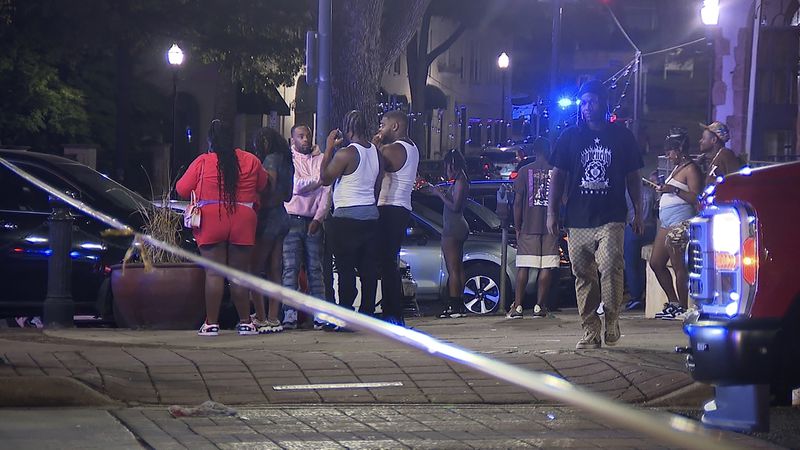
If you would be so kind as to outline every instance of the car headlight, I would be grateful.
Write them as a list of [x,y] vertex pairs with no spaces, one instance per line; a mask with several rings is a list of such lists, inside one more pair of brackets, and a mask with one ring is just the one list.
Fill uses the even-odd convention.
[[738,215],[733,211],[728,211],[713,216],[712,221],[712,243],[714,251],[731,255],[735,255],[740,251],[741,245],[741,223]]

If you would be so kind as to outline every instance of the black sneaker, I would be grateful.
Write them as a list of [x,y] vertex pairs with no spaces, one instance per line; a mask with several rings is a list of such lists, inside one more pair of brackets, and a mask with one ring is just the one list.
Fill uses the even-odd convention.
[[662,311],[655,314],[655,318],[658,319],[673,318],[677,315],[679,311],[680,305],[672,303],[665,303]]
[[547,318],[552,316],[546,307],[543,307],[537,304],[534,307],[532,315],[533,318]]

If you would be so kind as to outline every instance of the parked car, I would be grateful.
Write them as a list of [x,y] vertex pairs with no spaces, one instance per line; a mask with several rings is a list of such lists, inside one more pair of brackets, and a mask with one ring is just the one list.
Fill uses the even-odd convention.
[[[467,200],[464,213],[470,228],[470,234],[464,246],[464,257],[466,280],[464,291],[464,302],[468,310],[477,314],[494,313],[500,306],[500,265],[502,249],[500,219],[493,211],[472,200]],[[410,264],[414,279],[417,283],[417,295],[420,301],[441,299],[446,291],[447,274],[441,250],[442,212],[444,206],[440,198],[415,192],[412,196],[412,212],[406,238],[401,249],[401,257]],[[514,284],[516,279],[516,250],[513,239],[509,241],[506,267],[504,271],[506,278],[506,303],[510,304],[513,299]],[[561,267],[559,278],[559,289],[554,289],[554,293],[567,300],[574,298],[574,284],[568,264]],[[535,290],[535,283],[528,283],[528,295]],[[535,277],[535,271],[531,271],[531,277]]]
[[[48,219],[53,209],[47,193],[19,176],[4,166],[0,166],[0,184],[3,194],[0,198],[0,279],[4,287],[0,292],[0,316],[23,315],[40,315],[46,295],[48,262],[51,252],[48,242]],[[137,229],[143,224],[140,210],[151,206],[143,197],[90,168],[72,160],[52,155],[20,150],[0,150],[1,157],[15,164],[46,183]],[[70,207],[74,218],[71,256],[72,260],[72,294],[77,314],[111,316],[110,266],[120,262],[130,245],[130,238],[101,238],[100,233],[110,227]]]
[[800,178],[800,163],[789,163],[751,170],[747,168],[725,178],[714,190],[708,189],[704,210],[690,222],[687,255],[690,295],[698,309],[683,322],[690,346],[678,349],[687,354],[687,368],[696,381],[716,385],[716,410],[705,409],[703,422],[710,425],[743,429],[760,429],[759,419],[769,415],[764,389],[769,386],[776,404],[789,404],[792,390],[800,386],[800,272],[796,263],[800,248],[796,224],[800,222],[800,189],[797,183]]
[[[513,180],[479,180],[470,182],[470,189],[469,198],[484,207],[493,212],[497,211],[497,193],[501,186],[506,186],[507,189],[513,189]],[[568,247],[566,239],[566,234],[562,234],[560,242],[560,260],[559,279],[561,283],[574,287],[574,276],[572,275]],[[515,245],[515,234],[512,222],[510,228],[509,239],[512,245]],[[563,294],[568,294],[570,298],[575,296],[570,290],[565,290]],[[438,186],[446,187],[450,184],[443,183]],[[491,232],[500,233],[499,227]]]
[[507,147],[497,148],[487,147],[480,155],[485,164],[490,165],[491,169],[492,177],[506,180],[510,179],[511,173],[515,170],[521,151],[519,147],[515,146],[513,147]]
[[417,173],[418,177],[432,184],[437,184],[446,180],[445,179],[443,160],[439,159],[440,160],[423,160],[419,161]]

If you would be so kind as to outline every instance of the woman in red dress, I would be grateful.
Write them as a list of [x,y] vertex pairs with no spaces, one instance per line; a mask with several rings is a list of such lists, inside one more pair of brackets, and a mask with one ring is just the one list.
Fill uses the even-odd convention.
[[[208,133],[209,151],[195,159],[176,185],[177,193],[184,198],[189,198],[193,190],[201,207],[201,226],[192,230],[202,256],[241,271],[248,271],[255,239],[256,221],[255,203],[266,186],[268,176],[257,157],[233,146],[230,130],[221,120],[213,120]],[[224,276],[206,270],[205,292],[206,319],[198,332],[199,336],[215,336],[219,334],[218,320],[224,285]],[[259,333],[249,317],[249,291],[245,288],[232,283],[231,297],[240,319],[237,329],[239,335],[251,335]]]

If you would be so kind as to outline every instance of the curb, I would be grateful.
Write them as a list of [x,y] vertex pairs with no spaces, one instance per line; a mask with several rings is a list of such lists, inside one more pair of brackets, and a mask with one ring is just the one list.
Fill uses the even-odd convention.
[[58,407],[91,406],[98,407],[119,406],[120,403],[98,392],[75,379],[61,376],[29,376],[27,377],[0,377],[0,407]]
[[709,400],[714,398],[714,388],[710,385],[693,381],[693,383],[657,398],[652,399],[641,404],[647,407],[683,407],[702,408],[703,404]]

